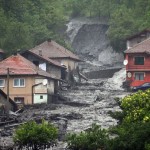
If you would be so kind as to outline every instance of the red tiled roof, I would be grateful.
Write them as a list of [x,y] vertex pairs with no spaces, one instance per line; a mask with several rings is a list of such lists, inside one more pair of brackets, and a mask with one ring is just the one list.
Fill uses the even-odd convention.
[[131,48],[128,49],[124,52],[127,53],[146,53],[150,54],[150,38],[149,38],[145,40],[140,43],[137,44]]
[[21,56],[22,55],[16,54],[18,55],[13,55],[4,60],[0,62],[0,75],[7,75],[7,68],[9,68],[9,74],[12,75],[38,75],[50,78],[53,78],[54,79],[50,74],[42,70],[37,68],[33,63]]
[[32,52],[38,55],[39,55],[39,54],[41,50],[42,55],[41,53],[42,57],[44,57],[53,59],[56,58],[68,58],[73,59],[77,61],[80,61],[79,57],[74,54],[70,51],[66,49],[65,48],[54,41],[49,41],[51,42],[46,41],[45,42],[41,44],[30,50]]

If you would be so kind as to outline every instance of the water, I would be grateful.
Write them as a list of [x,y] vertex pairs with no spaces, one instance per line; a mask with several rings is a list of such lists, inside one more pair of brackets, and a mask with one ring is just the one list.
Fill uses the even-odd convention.
[[[68,91],[62,92],[62,95],[67,98],[70,102],[70,103],[73,102],[78,104],[77,106],[65,105],[62,104],[60,108],[59,106],[56,110],[49,111],[46,113],[55,114],[61,114],[62,116],[66,116],[73,113],[78,114],[83,117],[81,117],[74,119],[68,120],[67,132],[79,132],[87,129],[90,128],[93,123],[96,123],[102,126],[102,128],[110,128],[108,127],[117,125],[117,120],[113,119],[109,114],[109,111],[121,111],[121,110],[114,99],[116,97],[123,97],[128,94],[121,86],[125,78],[125,70],[123,69],[116,73],[115,73],[113,77],[109,79],[91,79],[87,82],[85,82],[81,85],[76,87],[73,89]],[[84,107],[83,104],[87,104]]]

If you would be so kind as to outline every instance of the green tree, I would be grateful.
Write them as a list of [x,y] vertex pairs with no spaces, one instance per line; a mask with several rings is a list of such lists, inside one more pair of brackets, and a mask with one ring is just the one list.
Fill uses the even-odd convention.
[[104,150],[107,148],[108,136],[106,130],[100,128],[100,126],[93,124],[91,129],[88,130],[84,132],[82,132],[79,134],[69,134],[67,137],[68,149],[73,150],[95,150],[99,149]]
[[149,150],[150,146],[150,90],[148,90],[144,92],[143,91],[139,91],[122,99],[120,105],[123,111],[120,113],[123,115],[118,115],[114,118],[119,117],[120,121],[121,121],[119,125],[111,129],[112,133],[118,134],[117,135],[117,137],[111,140],[110,143],[110,149],[113,150],[119,149],[124,150]]
[[50,124],[44,121],[43,120],[42,124],[37,124],[36,122],[32,121],[30,122],[28,122],[20,126],[15,132],[14,137],[13,139],[16,145],[21,149],[24,147],[31,147],[35,150],[53,146],[55,143],[56,145],[56,141],[58,134],[57,128]]

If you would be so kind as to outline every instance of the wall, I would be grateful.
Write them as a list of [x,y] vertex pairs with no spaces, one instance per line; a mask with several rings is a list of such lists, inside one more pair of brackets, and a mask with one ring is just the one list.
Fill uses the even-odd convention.
[[[35,84],[37,84],[42,83],[39,85],[34,87],[34,93],[47,93],[47,85],[43,85],[43,80],[48,80],[44,78],[36,78],[35,80]],[[48,84],[48,81],[47,82]]]
[[[144,72],[145,74],[144,80],[136,80],[134,79],[135,75],[133,74],[136,72],[130,71],[132,77],[130,78],[127,77],[127,81],[129,81],[131,87],[134,86],[132,87],[137,86],[138,86],[143,84],[147,82],[150,82],[150,72]],[[127,73],[128,73],[128,72],[127,71]]]
[[38,61],[40,65],[41,64],[42,64],[46,63],[46,67],[43,67],[47,69],[45,70],[44,68],[44,71],[46,71],[51,74],[52,77],[60,79],[61,77],[61,68],[60,67],[56,67],[55,65],[50,64],[43,60],[38,58],[38,57],[35,56],[30,54],[31,55],[28,54],[26,54],[23,56],[32,62],[34,61]]
[[87,78],[92,79],[106,78],[111,78],[114,74],[116,72],[120,70],[122,68],[116,68],[112,69],[108,69],[104,70],[106,69],[102,70],[89,72],[84,73],[84,74]]
[[[34,104],[41,103],[47,103],[48,98],[47,94],[34,94]],[[41,97],[42,95],[42,99]]]
[[[25,76],[17,76],[13,77],[10,77],[9,82],[9,96],[13,101],[15,97],[24,97],[24,100],[25,104],[32,104],[32,85],[35,84],[34,81],[35,83],[34,78],[36,77],[32,76],[33,77]],[[25,80],[25,87],[13,87],[13,79],[15,78],[24,78]],[[5,87],[1,88],[6,94],[7,92],[7,82],[6,78],[4,78],[5,80]]]
[[46,71],[51,74],[52,77],[59,79],[61,79],[61,68],[57,67],[53,65],[47,64],[47,70]]
[[50,80],[49,79],[47,88],[48,94],[53,95],[54,93],[54,80]]
[[[150,70],[150,55],[144,54],[140,54],[136,53],[138,54],[126,54],[126,58],[128,61],[128,63],[126,67],[127,70],[134,70],[132,69],[138,70],[136,69],[143,70]],[[144,65],[134,65],[134,57],[137,57],[135,56],[140,56],[144,57],[145,61],[144,59]]]
[[[127,75],[127,79],[126,77],[127,81],[131,82],[130,83],[130,86],[138,86],[146,82],[150,82],[150,55],[144,54],[126,54],[126,59],[128,60],[128,64],[126,66],[127,73],[129,72],[131,73],[131,77],[130,79]],[[134,65],[134,57],[137,56],[143,56],[145,58],[144,61],[144,65]],[[135,78],[135,72],[144,72],[145,74],[144,80],[137,80],[133,79]]]
[[78,64],[78,62],[72,59],[66,58],[58,58],[53,60],[60,62],[61,64],[66,66],[68,71],[69,70],[69,66],[71,71],[75,69],[76,69],[76,68]]

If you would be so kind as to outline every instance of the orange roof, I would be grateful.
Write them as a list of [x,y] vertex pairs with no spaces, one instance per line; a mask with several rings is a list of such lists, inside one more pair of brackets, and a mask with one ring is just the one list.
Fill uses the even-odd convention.
[[132,47],[126,50],[125,53],[146,53],[150,54],[150,38],[149,38],[145,40],[140,43],[139,43]]
[[12,75],[38,75],[50,78],[53,78],[54,79],[50,74],[42,70],[37,68],[33,63],[21,56],[22,55],[16,54],[18,55],[13,55],[4,60],[0,62],[0,75],[7,75],[7,68],[9,68],[9,74]]
[[53,59],[56,58],[68,58],[73,59],[77,61],[80,61],[79,57],[75,55],[75,54],[70,51],[66,49],[65,48],[54,41],[45,41],[45,42],[41,44],[30,50],[28,50],[38,55],[40,54],[40,55],[44,57]]

